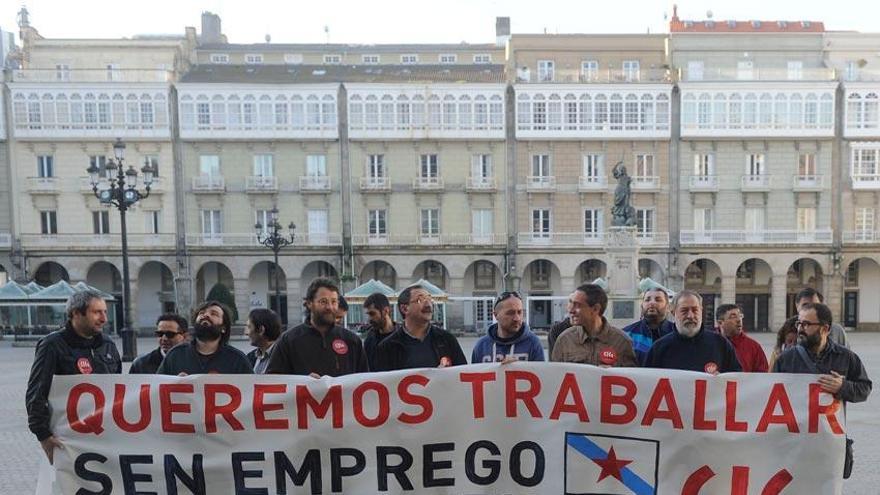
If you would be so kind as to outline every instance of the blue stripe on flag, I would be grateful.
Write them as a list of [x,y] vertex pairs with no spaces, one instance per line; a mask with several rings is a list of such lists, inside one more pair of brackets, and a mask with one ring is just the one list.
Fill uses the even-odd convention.
[[[583,455],[591,459],[606,459],[608,455],[604,450],[585,436],[581,435],[568,435],[567,443]],[[628,468],[624,467],[621,471],[623,484],[637,495],[653,495],[655,492],[653,487],[647,482],[638,476]]]

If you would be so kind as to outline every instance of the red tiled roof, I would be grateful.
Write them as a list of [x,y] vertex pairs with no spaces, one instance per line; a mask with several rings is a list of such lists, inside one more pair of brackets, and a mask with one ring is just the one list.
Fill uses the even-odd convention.
[[811,21],[768,21],[750,20],[746,21],[726,20],[704,20],[700,21],[682,20],[674,15],[670,22],[670,33],[821,33],[825,31],[824,23]]

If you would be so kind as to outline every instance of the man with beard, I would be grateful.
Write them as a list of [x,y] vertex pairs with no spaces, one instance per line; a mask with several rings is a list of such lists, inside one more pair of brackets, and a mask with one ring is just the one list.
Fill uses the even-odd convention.
[[157,329],[155,333],[158,338],[158,343],[159,347],[148,353],[137,358],[132,364],[129,370],[129,374],[155,374],[163,359],[172,348],[186,340],[187,322],[184,318],[179,315],[172,313],[167,313],[160,316],[157,320]]
[[532,332],[524,321],[523,302],[520,295],[516,292],[502,292],[496,300],[493,307],[493,312],[496,322],[489,326],[486,334],[477,341],[472,353],[471,364],[496,362],[507,363],[515,361],[545,361],[544,350],[538,337]]
[[716,310],[716,322],[720,333],[730,341],[734,348],[737,358],[745,372],[767,372],[769,367],[766,356],[760,344],[746,334],[743,328],[743,313],[738,306],[731,304],[722,304]]
[[392,318],[392,308],[389,300],[383,293],[374,293],[367,297],[363,304],[363,308],[370,322],[365,329],[366,337],[364,340],[364,348],[370,370],[377,370],[376,356],[378,345],[386,338],[392,334],[397,325]]
[[819,375],[817,381],[822,390],[845,402],[861,402],[866,400],[872,389],[872,384],[860,359],[855,353],[845,347],[834,342],[829,337],[831,327],[833,323],[831,310],[825,305],[820,303],[803,303],[798,313],[798,345],[783,352],[773,367],[773,372],[792,373],[811,373]]
[[631,340],[624,332],[609,324],[604,315],[608,301],[607,294],[600,286],[593,284],[584,284],[576,289],[569,297],[568,309],[569,319],[573,326],[566,330],[558,337],[551,356],[551,361],[588,364],[605,367],[634,367],[638,365]]
[[687,370],[705,372],[711,374],[742,371],[742,367],[737,359],[734,348],[729,341],[719,334],[702,328],[702,316],[703,312],[702,297],[696,292],[685,289],[676,294],[673,303],[676,331],[665,336],[654,342],[646,358],[645,367]]
[[263,308],[256,308],[251,311],[246,322],[245,333],[254,349],[247,356],[255,374],[264,374],[273,351],[275,342],[280,337],[282,322],[280,316],[272,310]]
[[62,444],[52,432],[50,423],[51,411],[49,407],[48,397],[54,375],[101,374],[121,374],[122,364],[117,348],[111,339],[104,336],[102,329],[107,321],[107,306],[100,293],[88,290],[71,295],[66,304],[67,321],[63,328],[49,334],[37,343],[26,392],[26,406],[29,428],[36,437],[49,461],[53,462],[55,448],[63,448]]
[[641,309],[642,319],[623,328],[624,332],[632,339],[634,351],[640,365],[644,365],[649,350],[653,343],[660,338],[675,331],[675,325],[667,319],[668,307],[669,300],[666,291],[658,287],[647,289],[642,295],[641,302]]
[[197,307],[192,320],[194,337],[190,343],[177,346],[170,350],[157,370],[157,374],[184,376],[195,374],[252,374],[253,370],[245,354],[228,344],[232,324],[229,309],[218,301],[209,300]]
[[267,374],[309,375],[313,377],[327,376],[338,376],[369,371],[361,339],[354,333],[336,324],[339,299],[339,289],[333,281],[325,278],[316,278],[308,287],[306,295],[306,304],[310,320],[285,332],[276,343],[266,370]]
[[[813,288],[807,287],[798,292],[795,299],[796,308],[799,311],[803,304],[810,303],[816,304],[825,302],[822,293]],[[835,322],[831,325],[831,329],[829,335],[829,339],[836,344],[849,348],[850,347],[845,330],[841,325]],[[790,318],[793,325],[799,320],[797,314]]]
[[443,367],[467,364],[467,361],[454,335],[433,324],[433,298],[420,284],[404,289],[398,297],[398,304],[404,317],[404,322],[394,333],[378,345],[377,354],[377,370],[382,371],[428,367]]

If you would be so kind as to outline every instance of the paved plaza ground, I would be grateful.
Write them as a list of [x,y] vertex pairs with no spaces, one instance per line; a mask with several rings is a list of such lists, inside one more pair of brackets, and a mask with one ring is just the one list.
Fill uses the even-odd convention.
[[[13,348],[10,340],[1,340],[0,345],[0,495],[20,495],[34,493],[39,460],[42,453],[37,442],[27,427],[24,399],[27,379],[33,355],[33,348]],[[844,483],[844,494],[849,495],[876,495],[880,490],[880,472],[877,468],[880,463],[880,416],[877,412],[880,408],[880,392],[874,392],[866,403],[858,404],[848,408],[848,434],[855,439],[855,467],[853,477]],[[866,366],[870,377],[876,382],[880,377],[880,333],[852,334],[851,335],[852,348],[860,355]],[[762,343],[768,355],[775,335],[759,334],[755,337]],[[139,339],[138,350],[143,353],[153,348],[155,342],[151,339]],[[462,342],[465,353],[469,357],[476,338],[463,338]],[[241,349],[247,349],[247,342],[238,341],[234,344]]]

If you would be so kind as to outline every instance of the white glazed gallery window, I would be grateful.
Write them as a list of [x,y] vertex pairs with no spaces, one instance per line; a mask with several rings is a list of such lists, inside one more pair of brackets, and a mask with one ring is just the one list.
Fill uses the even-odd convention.
[[253,157],[253,175],[256,177],[274,177],[274,158],[272,154],[255,154]]
[[56,81],[63,82],[68,82],[70,79],[70,65],[66,63],[60,63],[55,65],[56,71]]
[[262,227],[260,231],[262,236],[268,236],[271,230],[272,217],[271,210],[257,209],[255,212],[255,223],[259,223]]
[[584,60],[581,64],[581,75],[584,82],[598,81],[599,69],[599,65],[597,60]]
[[491,237],[493,233],[494,217],[493,210],[489,209],[474,209],[472,212],[472,232],[475,242],[488,241]]
[[594,154],[592,153],[583,155],[583,167],[582,174],[586,181],[593,183],[600,183],[604,175],[604,154]]
[[457,55],[455,54],[441,54],[439,57],[439,63],[442,64],[453,64],[457,63]]
[[650,237],[654,235],[655,229],[655,210],[651,208],[652,209],[636,209],[637,233],[638,237]]
[[220,164],[218,155],[200,155],[199,172],[201,176],[213,178],[220,176]]
[[400,56],[401,64],[417,64],[419,60],[418,55],[414,54],[405,54]]
[[859,240],[868,240],[873,239],[875,227],[875,209],[872,207],[858,207],[855,212],[855,229]]
[[624,79],[628,82],[638,82],[640,79],[640,62],[637,60],[624,60],[622,64],[623,70],[623,75]]
[[814,233],[816,230],[816,216],[817,210],[813,207],[802,207],[797,209],[797,233]]
[[374,154],[368,156],[367,171],[367,176],[372,179],[384,178],[386,176],[386,172],[384,162],[384,154]]
[[306,174],[310,177],[323,177],[327,176],[326,155],[321,154],[319,155],[307,155],[306,166]]
[[145,213],[145,231],[147,234],[151,234],[155,235],[160,233],[161,221],[161,210],[146,210]]
[[687,68],[687,81],[702,81],[704,77],[704,62],[699,60],[694,61],[688,61]]
[[372,65],[379,64],[380,62],[380,56],[378,55],[363,55],[362,58],[362,62],[363,64]]
[[552,222],[550,209],[532,209],[532,237],[535,238],[549,239],[551,235]]
[[325,54],[323,58],[324,64],[331,65],[337,65],[342,63],[342,58],[341,54]]
[[420,210],[420,231],[421,237],[434,237],[439,236],[440,230],[439,209],[433,208],[424,208]]
[[309,209],[307,212],[307,222],[309,241],[311,243],[323,244],[326,243],[329,231],[329,211],[326,209]]
[[230,60],[228,54],[210,54],[210,62],[214,64],[228,64]]
[[700,153],[694,155],[694,168],[693,175],[699,177],[709,177],[714,175],[714,159],[715,157],[713,153]]
[[110,233],[109,211],[93,211],[92,214],[93,230],[93,234],[100,235],[105,235]]
[[817,175],[816,157],[814,153],[799,153],[798,170],[798,175],[802,177],[809,177]]
[[714,227],[714,210],[711,208],[696,208],[694,211],[694,230],[700,232],[712,231]]
[[42,178],[50,178],[54,177],[54,155],[41,155],[37,157],[37,177]]
[[552,175],[550,154],[537,154],[532,156],[532,176],[544,179],[549,179]]
[[552,60],[539,60],[537,74],[538,72],[538,82],[550,82],[554,81],[555,75],[555,62]]
[[489,54],[475,54],[473,57],[473,62],[476,64],[489,64],[492,62],[491,55]]
[[584,210],[584,231],[585,237],[592,238],[600,238],[603,230],[603,209],[598,209],[589,208]]
[[744,224],[744,228],[746,232],[755,233],[763,231],[765,227],[765,209],[762,207],[748,207],[745,209]]
[[636,154],[635,159],[635,166],[634,177],[639,178],[652,178],[656,176],[654,154]]
[[746,175],[752,177],[763,176],[765,173],[765,155],[762,153],[752,153],[747,156],[746,161]]
[[439,175],[438,154],[422,154],[420,158],[419,178],[437,178]]
[[368,210],[368,233],[370,237],[377,238],[387,236],[387,211],[383,209]]
[[246,54],[245,57],[245,63],[248,64],[262,64],[264,59],[262,54]]
[[302,64],[304,59],[303,55],[299,53],[289,53],[284,55],[284,60],[285,64],[295,65]]
[[223,233],[222,224],[221,210],[215,210],[202,210],[201,221],[202,219],[202,234],[208,237],[216,237]]
[[58,233],[57,220],[57,212],[53,210],[49,211],[40,211],[41,229],[41,234],[46,235],[55,235]]

